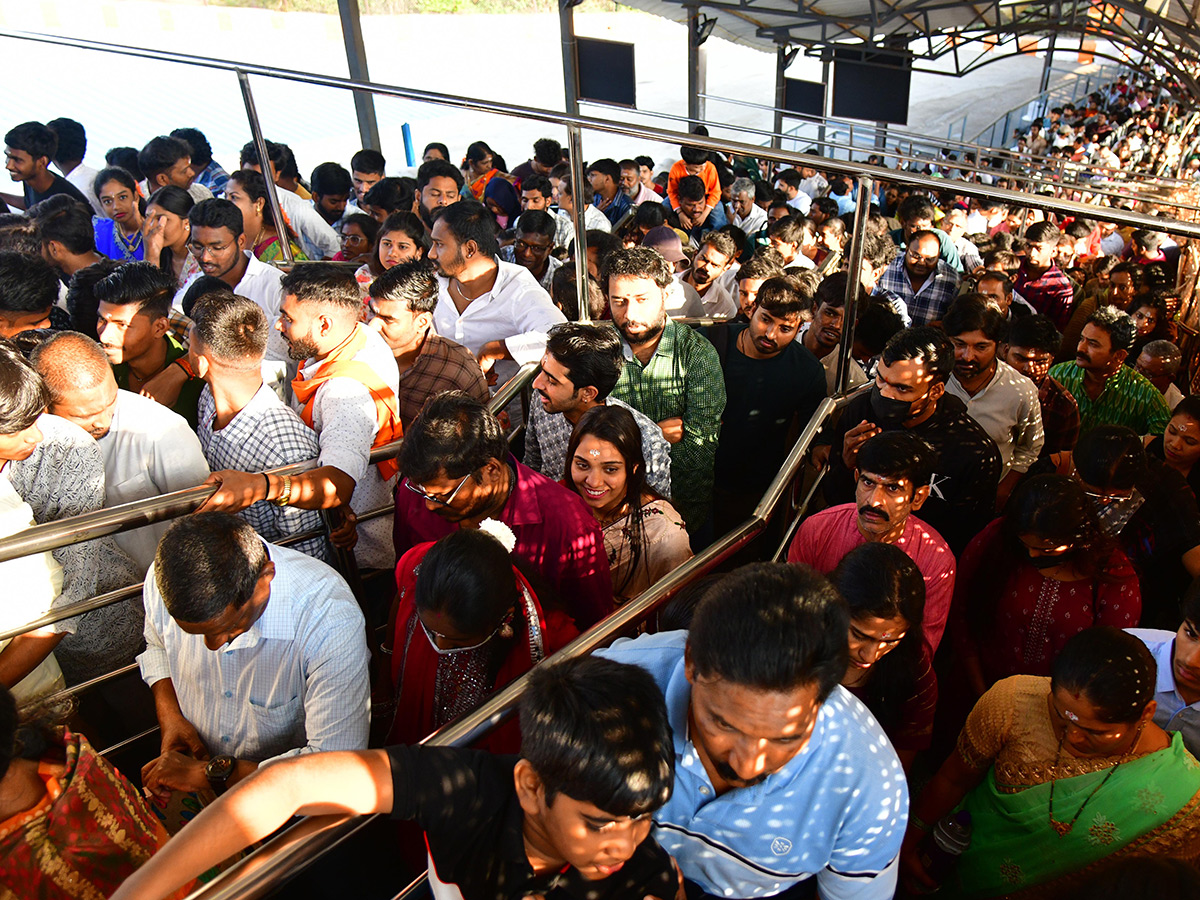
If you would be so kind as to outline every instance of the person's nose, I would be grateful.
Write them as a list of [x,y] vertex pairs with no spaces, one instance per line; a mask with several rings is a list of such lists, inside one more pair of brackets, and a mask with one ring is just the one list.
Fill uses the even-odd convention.
[[735,744],[729,756],[728,764],[741,780],[746,781],[752,780],[762,773],[765,767],[765,754],[762,742],[751,739],[743,739]]

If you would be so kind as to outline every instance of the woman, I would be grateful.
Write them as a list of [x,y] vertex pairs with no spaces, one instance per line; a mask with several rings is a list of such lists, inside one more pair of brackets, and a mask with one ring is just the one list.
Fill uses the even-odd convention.
[[144,260],[172,273],[180,287],[201,270],[198,262],[188,249],[190,230],[188,215],[195,202],[186,191],[171,184],[157,189],[148,199],[143,224]]
[[514,185],[501,176],[490,180],[484,191],[484,204],[496,219],[498,231],[514,227],[517,219],[521,213],[520,198]]
[[886,732],[907,773],[917,753],[930,747],[937,700],[937,681],[922,635],[926,585],[919,569],[903,550],[889,543],[865,543],[846,554],[829,578],[850,607],[850,663],[841,684],[867,706]]
[[[411,212],[403,211],[390,214],[378,229],[375,251],[356,272],[356,279],[364,292],[376,278],[385,271],[404,262],[423,259],[428,246],[428,240],[421,219]],[[367,302],[364,294],[364,305]]]
[[379,225],[372,217],[361,213],[354,213],[343,218],[341,227],[342,249],[332,257],[334,261],[349,261],[367,264],[375,251]]
[[431,142],[424,147],[422,162],[427,162],[433,159],[439,159],[445,161],[449,161],[449,151],[446,145],[440,142]]
[[1103,627],[1084,630],[1066,643],[1054,662],[1051,677],[1018,676],[1005,679],[987,692],[971,712],[956,749],[913,804],[901,857],[902,873],[910,885],[930,886],[917,849],[932,825],[959,806],[971,813],[972,838],[943,891],[954,897],[1058,898],[1067,895],[1075,882],[1089,878],[1100,865],[1140,856],[1195,859],[1200,852],[1200,765],[1185,751],[1180,734],[1169,736],[1153,722],[1156,669],[1153,657],[1139,639],[1116,628]]
[[93,189],[108,218],[93,217],[93,224],[97,251],[111,259],[121,262],[132,260],[144,260],[142,225],[144,220],[145,202],[139,195],[136,181],[130,173],[118,167],[108,167],[99,172],[93,183]]
[[1196,464],[1200,459],[1200,395],[1187,396],[1176,405],[1163,435],[1155,437],[1147,444],[1147,452],[1184,476],[1195,496],[1200,500],[1200,468]]
[[[544,612],[527,578],[519,571],[502,540],[516,541],[505,525],[487,519],[480,530],[460,529],[435,543],[419,544],[404,554],[397,566],[398,605],[392,636],[382,653],[390,656],[390,673],[396,705],[388,743],[415,743],[459,715],[479,706],[487,697],[569,642],[578,634],[569,618],[559,611]],[[518,753],[521,736],[514,726],[492,732],[486,743],[493,752]],[[496,530],[498,538],[483,528]]]
[[[21,896],[55,900],[72,900],[108,896],[167,841],[168,835],[142,799],[140,792],[91,747],[87,739],[46,721],[21,722],[13,696],[0,685],[0,884],[18,888]],[[170,896],[185,897],[195,885],[189,885]]]
[[1103,534],[1081,485],[1067,476],[1043,475],[1027,479],[1012,493],[1005,516],[992,522],[967,547],[960,560],[951,615],[969,681],[976,697],[999,679],[1018,674],[1048,676],[1052,662],[1070,637],[1093,625],[1136,627],[1141,615],[1141,595],[1137,576],[1125,553]]
[[243,169],[232,173],[226,186],[225,197],[239,207],[243,217],[243,229],[247,239],[247,248],[262,262],[272,262],[283,258],[281,243],[281,231],[287,236],[293,259],[302,260],[307,259],[296,242],[289,226],[284,222],[281,230],[275,223],[268,204],[266,185],[262,175],[252,170]]
[[628,409],[604,405],[587,410],[576,425],[567,447],[564,483],[584,500],[602,529],[612,577],[615,604],[620,605],[633,598],[692,557],[688,535],[676,509],[646,485],[642,438],[636,422]]
[[486,185],[500,172],[495,167],[493,161],[493,153],[486,143],[481,141],[476,141],[468,146],[462,167],[471,193],[476,200],[483,202]]

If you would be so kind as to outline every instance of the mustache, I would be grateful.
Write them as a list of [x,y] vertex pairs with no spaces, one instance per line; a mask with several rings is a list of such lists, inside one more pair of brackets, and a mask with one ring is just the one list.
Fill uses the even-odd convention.
[[752,786],[762,783],[767,777],[766,773],[760,775],[750,779],[742,779],[728,763],[720,761],[714,761],[714,768],[721,777],[725,781],[746,786]]
[[859,516],[869,515],[868,514],[876,516],[883,522],[890,522],[890,516],[886,511],[868,506],[863,506],[858,509]]

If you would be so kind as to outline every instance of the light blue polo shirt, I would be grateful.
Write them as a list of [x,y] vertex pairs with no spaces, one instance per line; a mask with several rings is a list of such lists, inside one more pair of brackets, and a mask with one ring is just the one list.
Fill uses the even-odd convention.
[[864,705],[838,685],[821,707],[809,742],[789,763],[759,784],[729,791],[718,797],[689,736],[688,711],[690,692],[684,669],[685,630],[620,640],[597,655],[647,668],[664,693],[675,742],[676,765],[675,786],[670,801],[655,814],[654,838],[677,860],[685,876],[708,893],[721,897],[750,898],[771,896],[815,875],[821,900],[891,900],[896,889],[898,856],[907,823],[909,796],[903,769],[884,732]]
[[1125,629],[1144,642],[1155,659],[1157,666],[1157,678],[1155,692],[1157,706],[1153,721],[1167,732],[1180,732],[1186,748],[1195,756],[1200,757],[1200,702],[1189,705],[1178,691],[1173,672],[1173,663],[1175,632],[1153,629]]

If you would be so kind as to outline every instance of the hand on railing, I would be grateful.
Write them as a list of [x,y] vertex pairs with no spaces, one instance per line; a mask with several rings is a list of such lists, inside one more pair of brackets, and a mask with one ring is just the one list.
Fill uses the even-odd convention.
[[204,484],[217,486],[217,490],[196,512],[220,511],[234,513],[241,511],[261,500],[267,499],[269,484],[267,477],[261,473],[250,473],[233,470],[221,470],[211,474]]
[[332,527],[329,533],[329,540],[334,547],[349,552],[357,545],[358,535],[356,527],[357,517],[351,508],[347,505],[343,505],[331,510],[331,523]]

